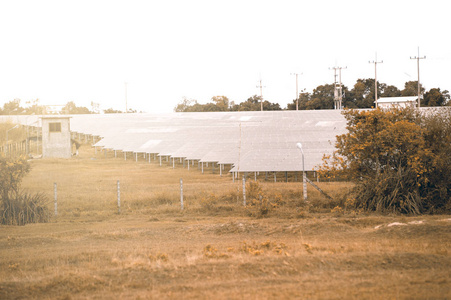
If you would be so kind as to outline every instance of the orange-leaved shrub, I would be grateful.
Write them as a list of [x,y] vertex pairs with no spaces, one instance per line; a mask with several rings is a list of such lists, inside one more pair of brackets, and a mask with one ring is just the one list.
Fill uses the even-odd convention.
[[385,212],[389,211],[396,212],[417,214],[427,212],[451,210],[450,202],[451,196],[451,109],[447,108],[421,110],[410,108],[394,108],[386,110],[377,109],[373,110],[345,110],[343,114],[347,120],[347,133],[337,136],[336,149],[333,155],[324,158],[324,163],[319,167],[321,175],[330,178],[337,176],[344,177],[356,184],[352,193],[355,200],[355,206],[361,209]]

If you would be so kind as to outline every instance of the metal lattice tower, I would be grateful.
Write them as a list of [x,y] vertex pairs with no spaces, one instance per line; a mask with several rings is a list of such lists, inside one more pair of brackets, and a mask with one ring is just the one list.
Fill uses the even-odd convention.
[[[348,67],[334,67],[330,69],[333,69],[334,71],[334,109],[342,109],[342,100],[343,96],[341,78],[341,71],[342,69],[346,69]],[[338,78],[339,76],[339,81],[337,84],[337,69],[339,71]]]

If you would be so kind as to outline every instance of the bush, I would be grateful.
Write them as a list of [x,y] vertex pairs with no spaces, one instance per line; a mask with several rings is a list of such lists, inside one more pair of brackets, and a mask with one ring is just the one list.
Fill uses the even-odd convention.
[[30,195],[20,191],[20,184],[23,177],[30,171],[30,166],[24,157],[16,159],[10,158],[0,157],[0,223],[8,225],[23,225],[28,223],[47,222],[50,216],[45,197],[41,194]]
[[247,210],[249,215],[255,217],[264,217],[268,216],[270,212],[277,208],[282,201],[282,196],[279,194],[271,195],[264,192],[258,182],[254,181],[249,181],[246,187]]
[[4,225],[24,225],[28,223],[39,223],[48,222],[50,218],[50,212],[48,208],[48,199],[42,194],[35,194],[33,195],[25,193],[23,194],[17,194],[12,198],[7,201],[2,201],[2,206],[0,210],[1,216],[1,223]]
[[325,158],[325,162],[320,168],[321,175],[330,178],[336,176],[345,177],[356,184],[352,195],[355,199],[356,206],[365,210],[410,213],[416,214],[431,211],[450,209],[451,189],[451,116],[451,109],[430,110],[424,111],[420,114],[417,109],[409,108],[402,109],[395,108],[386,111],[378,109],[366,111],[346,110],[344,114],[348,122],[347,128],[348,132],[337,137],[336,150],[332,156]]

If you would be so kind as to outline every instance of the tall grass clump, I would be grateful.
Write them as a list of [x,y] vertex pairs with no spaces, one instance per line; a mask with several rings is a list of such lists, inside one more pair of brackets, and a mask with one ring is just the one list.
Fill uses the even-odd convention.
[[20,184],[23,178],[30,170],[30,166],[25,158],[12,158],[0,157],[0,223],[6,225],[24,225],[28,223],[47,222],[50,216],[46,198],[43,194],[38,193],[33,195],[21,192],[20,189]]

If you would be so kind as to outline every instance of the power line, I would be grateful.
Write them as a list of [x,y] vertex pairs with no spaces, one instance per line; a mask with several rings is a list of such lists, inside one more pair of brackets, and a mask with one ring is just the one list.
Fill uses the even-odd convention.
[[419,46],[418,49],[418,56],[414,57],[410,57],[410,59],[415,59],[417,60],[417,64],[418,80],[418,108],[420,108],[420,77],[419,60],[422,59],[426,59],[426,56],[420,57],[419,52]]
[[375,67],[375,107],[378,108],[378,104],[377,91],[377,64],[379,63],[383,63],[383,61],[378,62],[377,59],[377,51],[375,55],[375,60],[373,61],[369,61],[369,63],[374,63]]

